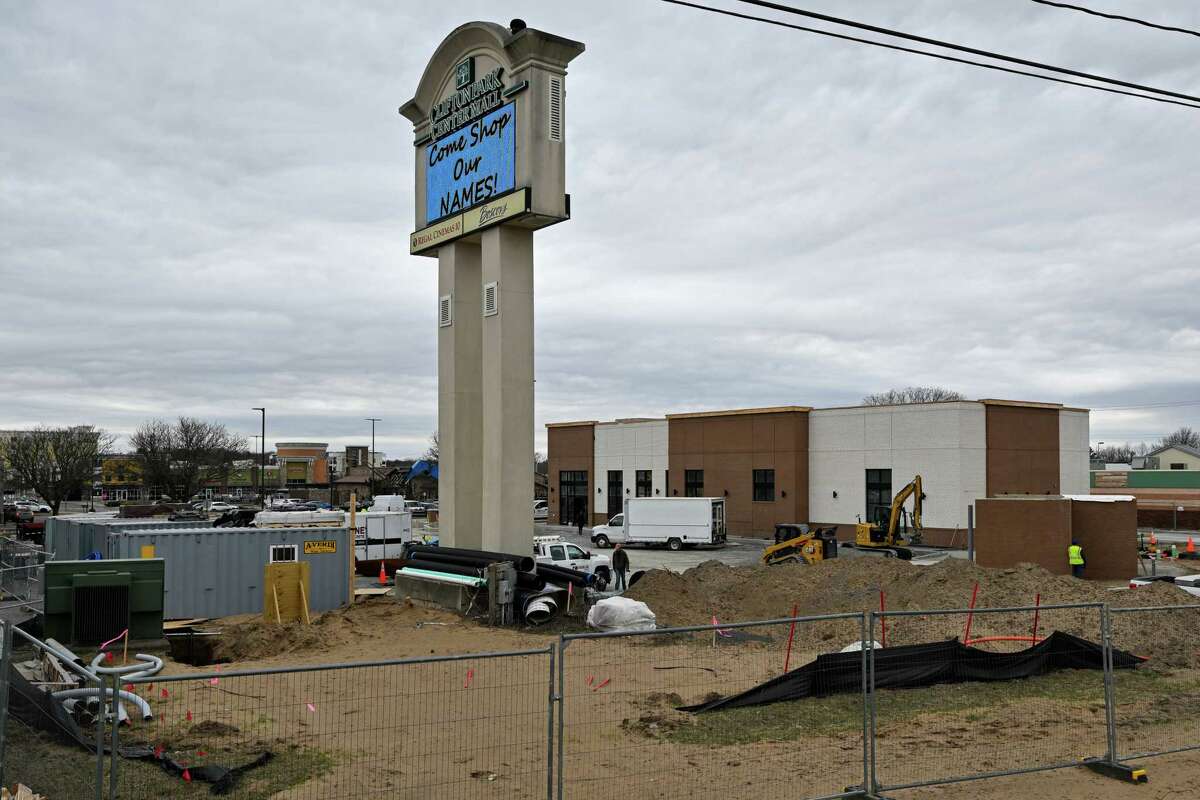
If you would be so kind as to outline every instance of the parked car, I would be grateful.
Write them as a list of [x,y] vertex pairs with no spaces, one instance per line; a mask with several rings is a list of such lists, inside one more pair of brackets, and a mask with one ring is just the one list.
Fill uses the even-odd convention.
[[20,500],[15,503],[16,506],[26,508],[33,513],[51,513],[52,511],[49,505],[38,501],[26,500]]
[[168,516],[168,521],[200,521],[207,520],[207,515],[202,512],[197,510],[188,509],[176,511]]
[[216,513],[224,513],[224,512],[237,510],[239,507],[230,503],[219,501],[209,503],[207,510]]
[[324,501],[309,501],[298,506],[295,510],[321,511],[328,510],[332,510],[333,506],[329,503]]
[[546,521],[548,518],[548,501],[544,500],[535,500],[533,504],[533,518],[535,522],[540,521]]
[[611,562],[607,556],[594,555],[571,543],[564,541],[560,536],[534,536],[534,553],[535,561],[554,565],[596,575],[595,587],[602,592],[612,579]]

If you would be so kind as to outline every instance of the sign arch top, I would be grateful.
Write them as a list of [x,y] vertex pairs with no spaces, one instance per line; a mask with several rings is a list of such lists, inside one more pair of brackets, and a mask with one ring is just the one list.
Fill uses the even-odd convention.
[[582,43],[530,28],[515,20],[510,28],[487,21],[468,22],[452,31],[435,50],[419,81],[414,97],[398,109],[413,124],[415,156],[415,229],[409,246],[413,254],[435,255],[440,245],[471,236],[484,225],[501,223],[536,229],[570,218],[569,200],[565,190],[565,80],[567,64],[585,50]]

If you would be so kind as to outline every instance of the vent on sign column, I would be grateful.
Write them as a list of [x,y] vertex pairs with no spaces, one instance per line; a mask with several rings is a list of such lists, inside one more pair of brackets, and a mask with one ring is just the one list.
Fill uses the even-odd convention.
[[548,84],[549,134],[549,140],[558,142],[563,141],[563,86],[562,79],[557,77],[551,77]]
[[483,316],[495,316],[498,312],[498,282],[489,282],[483,286]]
[[452,295],[446,295],[439,298],[439,327],[448,327],[452,325]]

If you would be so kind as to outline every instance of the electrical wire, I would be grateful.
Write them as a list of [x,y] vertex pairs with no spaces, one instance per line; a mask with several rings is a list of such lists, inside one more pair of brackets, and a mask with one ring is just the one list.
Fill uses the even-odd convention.
[[1046,70],[1079,78],[1111,84],[1143,92],[1149,92],[1184,100],[1194,103],[1200,103],[1200,97],[1102,76],[971,47],[950,42],[810,11],[766,0],[736,0],[742,3],[801,16],[866,31],[1016,64],[1026,67]]
[[1178,27],[1163,25],[1132,17],[1102,12],[1080,6],[1049,0],[1031,0],[1031,2],[1054,7],[1082,12],[1086,14],[1109,19],[1128,22],[1165,31],[1181,33],[1200,37],[1200,31]]
[[780,27],[827,36],[832,38],[880,47],[886,49],[909,53],[1001,72],[1036,78],[1047,81],[1064,84],[1194,109],[1200,109],[1200,97],[1194,98],[1182,95],[1197,102],[1185,102],[1071,80],[956,57],[932,52],[799,25],[778,20],[705,5],[684,0],[662,0],[662,2],[736,18],[760,22]]
[[1152,408],[1171,408],[1195,406],[1200,406],[1200,400],[1184,400],[1182,401],[1170,401],[1157,403],[1117,406],[1094,408],[1090,410],[1097,411],[1126,410]]

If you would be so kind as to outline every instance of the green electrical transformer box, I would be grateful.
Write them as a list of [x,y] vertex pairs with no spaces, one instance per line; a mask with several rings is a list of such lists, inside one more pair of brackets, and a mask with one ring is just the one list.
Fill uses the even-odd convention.
[[160,640],[163,634],[164,584],[164,559],[142,559],[58,561],[46,562],[44,566],[44,636],[72,645],[96,645],[120,635],[128,629],[130,641]]

